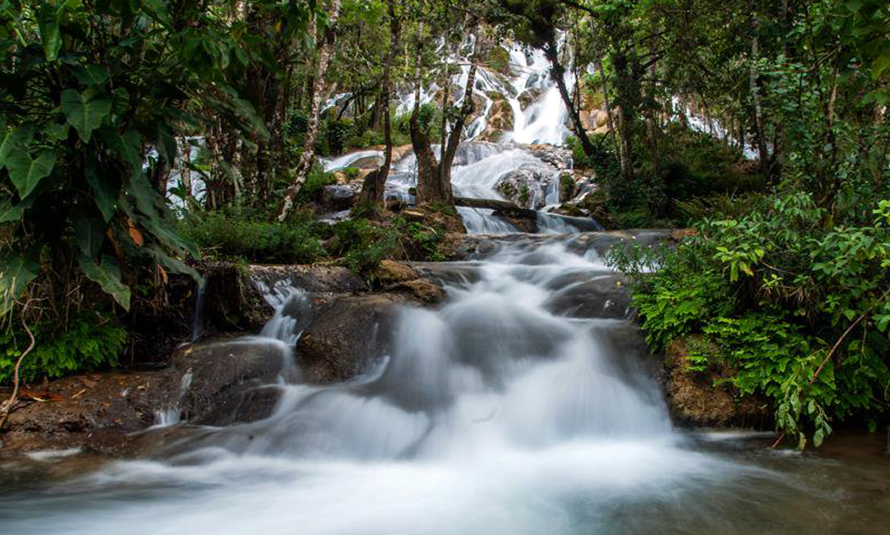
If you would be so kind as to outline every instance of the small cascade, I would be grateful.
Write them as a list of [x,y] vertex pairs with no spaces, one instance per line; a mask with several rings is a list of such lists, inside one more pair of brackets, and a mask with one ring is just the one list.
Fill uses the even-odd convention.
[[373,158],[380,164],[383,160],[383,152],[376,150],[366,150],[353,152],[334,158],[319,158],[325,171],[335,171],[347,168],[353,164],[361,160]]
[[203,309],[204,301],[208,280],[206,273],[197,286],[195,305],[192,324],[192,331],[189,338],[189,342],[194,342],[198,341],[203,333],[204,326]]
[[190,367],[183,375],[180,382],[178,397],[172,405],[162,410],[156,411],[154,428],[159,428],[172,426],[180,423],[182,414],[181,404],[191,385],[193,377],[193,371]]
[[264,326],[260,333],[260,337],[273,339],[281,341],[291,347],[295,346],[311,314],[311,304],[305,292],[294,287],[290,280],[278,280],[270,287],[264,281],[254,280],[264,299],[274,310],[273,316]]

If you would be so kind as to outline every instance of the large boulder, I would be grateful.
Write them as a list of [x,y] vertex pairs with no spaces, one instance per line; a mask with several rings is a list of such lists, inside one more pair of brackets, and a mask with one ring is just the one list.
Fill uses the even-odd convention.
[[348,380],[368,370],[377,359],[388,353],[390,346],[390,339],[400,304],[413,303],[413,299],[403,294],[371,294],[351,297],[335,297],[327,303],[320,303],[318,314],[300,337],[297,347],[297,359],[303,380],[315,384],[329,384]]
[[508,101],[501,94],[491,94],[492,104],[488,113],[485,131],[479,136],[483,140],[495,142],[502,140],[506,132],[511,132],[514,127],[514,119],[513,110]]
[[559,277],[550,283],[549,287],[553,290],[546,304],[547,308],[556,314],[584,318],[597,318],[624,319],[630,316],[630,297],[625,285],[624,275],[610,272],[604,272],[592,277],[590,273],[572,273]]
[[178,390],[166,404],[164,410],[180,411],[182,419],[192,424],[221,426],[239,422],[248,422],[268,417],[277,402],[279,389],[267,387],[280,375],[289,371],[294,366],[292,349],[282,342],[270,339],[249,337],[224,340],[192,345],[175,353],[172,361],[180,377]]
[[503,175],[495,185],[495,189],[507,199],[524,208],[537,209],[543,208],[547,203],[547,192],[557,185],[558,178],[553,168],[543,165],[524,165]]
[[346,185],[336,185],[327,185],[322,188],[319,197],[319,210],[323,213],[337,212],[350,209],[358,200],[361,186],[352,184]]

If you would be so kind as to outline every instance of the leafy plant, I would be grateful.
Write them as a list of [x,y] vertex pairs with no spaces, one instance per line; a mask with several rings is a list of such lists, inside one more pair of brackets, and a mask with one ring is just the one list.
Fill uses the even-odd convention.
[[376,269],[380,262],[394,253],[397,248],[399,235],[398,231],[394,228],[376,224],[364,219],[353,219],[338,223],[335,227],[335,247],[333,252],[342,254],[345,265],[356,273],[364,276]]
[[698,370],[710,363],[724,363],[735,370],[731,380],[743,394],[762,394],[773,401],[777,428],[804,446],[810,436],[817,447],[831,431],[831,421],[855,417],[875,425],[876,418],[890,407],[887,388],[890,383],[890,230],[888,223],[889,203],[881,200],[856,227],[838,226],[825,228],[822,223],[825,213],[806,193],[775,197],[768,212],[754,211],[740,218],[702,222],[698,236],[671,249],[616,249],[611,256],[613,264],[631,275],[633,300],[640,313],[649,342],[661,349],[674,339],[692,334],[703,336],[719,350],[694,352],[690,361]]
[[[67,327],[60,332],[54,332],[56,325],[45,322],[34,327],[34,335],[40,342],[30,354],[23,360],[20,374],[23,381],[32,382],[45,378],[57,378],[74,373],[95,370],[117,364],[119,355],[126,345],[128,338],[128,333],[120,324],[93,313],[82,313],[69,320]],[[9,384],[12,380],[15,363],[28,342],[27,336],[17,328],[6,328],[0,335],[0,384]]]
[[269,263],[294,263],[309,264],[324,256],[325,252],[318,237],[311,218],[292,217],[284,222],[272,221],[240,212],[234,208],[220,211],[189,214],[183,221],[180,227],[180,232],[199,246],[204,253],[212,257],[228,259],[241,259],[252,262]]

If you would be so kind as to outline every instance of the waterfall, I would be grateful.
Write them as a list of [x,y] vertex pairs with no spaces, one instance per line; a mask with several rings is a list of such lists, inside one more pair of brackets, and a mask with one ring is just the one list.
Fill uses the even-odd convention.
[[[611,513],[617,505],[634,518],[649,518],[649,511],[677,508],[676,502],[704,504],[729,481],[776,485],[771,475],[686,448],[686,441],[673,430],[659,388],[641,365],[646,354],[627,341],[636,331],[628,321],[579,315],[576,304],[589,302],[585,288],[609,286],[615,277],[590,244],[596,241],[559,237],[541,241],[506,240],[494,254],[454,268],[475,271],[473,277],[442,277],[449,297],[438,309],[403,308],[393,331],[391,349],[359,377],[344,383],[325,386],[305,384],[292,377],[281,377],[276,387],[283,392],[273,413],[264,420],[185,433],[165,457],[117,462],[46,497],[30,497],[22,504],[0,503],[5,533],[61,532],[93,535],[127,532],[134,524],[147,533],[191,534],[195,533],[338,534],[387,535],[400,532],[513,535],[652,532],[657,526],[627,532]],[[290,346],[305,326],[307,295],[283,281],[262,286],[276,313],[263,330],[263,339]],[[705,523],[697,533],[717,533],[720,524]]]

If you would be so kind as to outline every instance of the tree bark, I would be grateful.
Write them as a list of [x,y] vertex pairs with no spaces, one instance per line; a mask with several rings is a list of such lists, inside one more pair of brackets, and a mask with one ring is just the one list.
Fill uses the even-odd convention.
[[327,69],[329,64],[335,36],[334,29],[339,13],[341,0],[331,0],[328,12],[328,27],[319,46],[319,56],[314,75],[314,81],[313,92],[311,97],[307,132],[302,153],[296,168],[293,181],[286,191],[277,217],[278,221],[284,221],[292,207],[297,195],[305,182],[314,162],[315,154],[315,144],[317,140],[320,110],[325,91]]
[[424,131],[419,123],[420,105],[420,62],[422,43],[418,42],[417,59],[415,67],[416,88],[415,93],[415,103],[410,122],[412,143],[417,159],[418,171],[417,204],[427,204],[433,202],[440,202],[450,205],[455,204],[451,184],[451,167],[461,139],[466,120],[473,111],[473,91],[477,69],[477,61],[481,47],[481,40],[477,20],[473,16],[469,25],[475,28],[475,42],[460,112],[451,127],[441,151],[441,162],[437,160],[431,145],[428,133]]
[[552,35],[549,41],[544,47],[545,56],[551,64],[550,74],[557,86],[562,99],[569,112],[576,136],[580,142],[584,153],[589,157],[593,158],[597,156],[598,152],[596,148],[592,143],[587,135],[579,113],[565,84],[565,69],[559,62],[557,45],[555,39]]
[[768,181],[770,177],[770,158],[766,140],[762,109],[756,71],[754,64],[758,57],[759,51],[758,49],[759,43],[757,35],[752,38],[751,59],[752,64],[750,68],[749,79],[749,85],[752,99],[754,114],[755,132],[760,160],[761,171]]
[[396,60],[398,52],[400,32],[400,23],[395,10],[394,0],[387,0],[391,38],[390,47],[384,67],[380,99],[380,112],[383,116],[384,128],[384,162],[380,167],[366,176],[361,193],[361,200],[370,202],[379,203],[384,200],[385,188],[385,183],[388,176],[392,162],[393,143],[390,111],[391,89],[391,69]]

